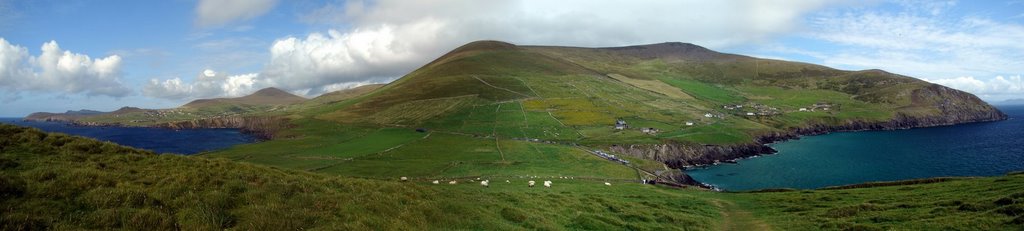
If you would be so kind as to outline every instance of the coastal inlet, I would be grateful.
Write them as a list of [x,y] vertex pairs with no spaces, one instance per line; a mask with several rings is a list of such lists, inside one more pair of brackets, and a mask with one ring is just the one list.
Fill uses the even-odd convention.
[[223,128],[177,129],[136,127],[98,126],[82,126],[64,122],[47,122],[25,121],[21,118],[1,118],[0,123],[37,128],[44,131],[62,133],[87,137],[133,147],[150,150],[159,153],[170,153],[190,155],[202,152],[228,148],[235,145],[249,143],[257,141],[257,136],[243,132],[239,129]]
[[[732,191],[784,188],[808,189],[877,181],[887,181],[950,176],[994,176],[1024,169],[1024,122],[1016,118],[1004,121],[975,123],[951,126],[887,131],[842,132],[815,136],[806,136],[798,139],[769,145],[778,150],[777,154],[737,160],[737,164],[722,164],[710,167],[687,170],[687,174],[699,181]],[[1024,117],[1024,106],[1007,106],[999,108],[1013,118]]]

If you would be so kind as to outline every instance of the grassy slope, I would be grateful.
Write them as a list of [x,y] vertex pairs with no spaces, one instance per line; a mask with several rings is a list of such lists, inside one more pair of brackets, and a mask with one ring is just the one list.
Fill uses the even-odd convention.
[[466,182],[456,185],[432,185],[423,180],[404,182],[347,178],[240,163],[226,160],[170,155],[159,155],[84,138],[45,133],[30,129],[0,124],[0,229],[9,230],[51,228],[60,229],[104,229],[163,230],[167,229],[210,230],[229,228],[253,230],[338,229],[350,230],[431,229],[612,229],[618,227],[649,230],[700,229],[710,228],[717,214],[713,206],[694,195],[674,190],[633,184],[608,186],[592,181],[555,180],[555,188],[527,188],[524,179],[513,179],[515,184],[494,180],[490,189]]
[[[744,83],[743,65],[728,68],[698,66],[692,71],[673,58],[643,59],[599,49],[531,47],[520,47],[498,42],[475,42],[462,47],[390,84],[318,106],[302,106],[281,112],[293,118],[297,127],[283,136],[292,138],[242,146],[208,155],[296,169],[365,177],[416,177],[500,175],[513,176],[548,174],[615,179],[638,179],[637,174],[629,168],[591,156],[566,144],[576,144],[597,149],[612,144],[652,144],[668,140],[707,144],[729,144],[749,142],[758,134],[812,122],[832,122],[838,119],[878,120],[890,116],[886,106],[853,100],[851,95],[836,91],[816,89],[793,89]],[[789,113],[771,118],[747,118],[738,112],[721,110],[721,104],[747,102],[751,101],[791,111],[823,100],[844,105],[841,112],[811,112]],[[822,68],[808,65],[765,61],[765,69]],[[696,71],[721,72],[720,76],[738,80],[738,85],[722,79],[706,80]],[[611,129],[616,118],[624,118],[633,128],[621,132]],[[652,171],[661,169],[648,161],[636,160],[636,165]],[[657,135],[642,134],[639,127],[652,127],[661,130]],[[413,132],[414,128],[427,128],[430,136]],[[723,115],[720,119],[703,117],[707,112]],[[798,81],[791,78],[770,78],[788,81]],[[521,141],[535,139],[552,143]],[[685,122],[695,122],[696,126],[685,126]]]
[[[755,213],[757,217],[776,227],[788,227],[787,230],[810,230],[833,229],[856,230],[1024,230],[1024,173],[1006,176],[982,178],[956,178],[940,183],[910,184],[916,181],[897,182],[896,186],[834,190],[822,190],[767,193],[731,193],[714,195],[728,200],[732,200]],[[931,180],[919,180],[915,182],[926,182]]]
[[[326,121],[412,127],[424,126],[446,131],[509,138],[536,138],[593,145],[660,143],[667,140],[706,144],[726,144],[747,143],[760,134],[815,124],[837,124],[846,121],[884,121],[894,118],[897,112],[912,115],[934,115],[937,111],[910,101],[910,92],[930,85],[922,81],[878,71],[848,72],[815,65],[723,54],[686,44],[670,43],[637,47],[595,49],[589,48],[519,46],[493,41],[482,41],[465,45],[369,95],[311,116]],[[761,104],[775,109],[779,114],[770,116],[745,116],[753,104]],[[632,130],[618,132],[610,129],[616,118],[622,118],[634,125]],[[830,111],[800,112],[798,108],[809,108],[818,101],[835,105]],[[655,127],[662,135],[652,136],[639,133],[639,127]],[[721,106],[744,103],[748,109],[728,110]],[[705,118],[704,113],[720,114],[722,118]],[[696,122],[695,126],[685,126],[685,122]]]

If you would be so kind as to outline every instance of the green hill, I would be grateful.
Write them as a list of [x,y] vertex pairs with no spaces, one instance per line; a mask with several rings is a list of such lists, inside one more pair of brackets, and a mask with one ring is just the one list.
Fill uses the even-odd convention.
[[650,230],[707,229],[713,226],[713,218],[718,216],[714,207],[696,195],[679,193],[675,190],[632,184],[613,187],[592,183],[557,182],[553,188],[528,188],[525,179],[516,179],[514,184],[495,179],[489,189],[463,178],[458,185],[431,185],[423,179],[401,182],[397,180],[372,180],[333,176],[240,163],[226,160],[152,153],[89,139],[0,124],[0,212],[0,230],[86,229],[171,230],[219,230],[223,229],[274,230],[323,229],[357,230],[534,229],[605,229],[619,227]]
[[271,87],[269,88],[262,89],[246,96],[234,98],[225,98],[203,99],[195,100],[186,104],[181,106],[183,108],[198,108],[222,106],[237,105],[253,105],[257,106],[280,105],[286,105],[299,103],[308,100],[304,98],[276,88]]
[[[676,168],[771,152],[762,143],[799,135],[841,130],[906,128],[1005,119],[1005,115],[972,95],[912,78],[876,70],[844,71],[811,64],[762,59],[716,52],[692,44],[672,43],[610,48],[523,46],[494,41],[481,41],[464,45],[391,83],[355,97],[314,107],[295,107],[283,113],[293,120],[294,128],[283,132],[285,139],[248,145],[210,154],[219,157],[320,172],[367,177],[512,175],[517,174],[552,174],[614,178],[681,179],[661,164]],[[640,176],[592,169],[626,169],[621,164],[596,158],[589,151],[599,149],[612,152],[648,174]],[[614,125],[621,118],[629,127],[618,131]],[[426,133],[412,132],[418,128]]]

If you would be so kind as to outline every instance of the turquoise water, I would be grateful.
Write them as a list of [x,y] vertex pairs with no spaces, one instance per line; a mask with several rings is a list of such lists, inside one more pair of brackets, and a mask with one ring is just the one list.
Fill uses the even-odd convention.
[[255,137],[242,133],[237,129],[197,129],[177,130],[157,128],[125,127],[98,127],[78,126],[57,122],[35,122],[23,121],[19,118],[0,118],[0,123],[4,123],[36,128],[49,132],[56,132],[88,137],[100,140],[109,141],[127,146],[150,150],[159,153],[191,154],[227,148],[239,144],[255,142]]
[[890,131],[849,132],[807,137],[770,145],[780,152],[776,154],[741,160],[734,164],[724,164],[701,169],[686,170],[688,174],[699,181],[727,190],[752,190],[770,188],[792,188],[807,189],[870,182],[948,176],[985,176],[1002,175],[1012,171],[1024,171],[1024,107],[1020,106],[999,107],[1012,118],[1006,121],[968,124],[952,126]]

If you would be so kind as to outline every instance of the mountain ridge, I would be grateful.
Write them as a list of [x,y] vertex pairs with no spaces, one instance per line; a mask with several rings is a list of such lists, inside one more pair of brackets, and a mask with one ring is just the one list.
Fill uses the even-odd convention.
[[[971,94],[911,77],[876,69],[847,71],[814,64],[757,58],[714,51],[694,44],[674,42],[630,46],[593,48],[556,46],[520,46],[505,42],[487,40],[472,42],[454,49],[378,91],[373,95],[344,108],[316,118],[345,123],[353,121],[406,126],[432,126],[452,132],[468,132],[468,128],[450,127],[444,117],[459,116],[460,110],[505,102],[521,102],[525,113],[544,112],[571,130],[591,130],[610,125],[618,118],[656,124],[660,133],[652,136],[628,130],[621,132],[584,134],[574,137],[548,137],[558,140],[574,141],[631,155],[665,162],[678,168],[774,152],[763,144],[797,137],[837,131],[899,129],[1002,120],[1007,118],[1005,114]],[[397,114],[409,110],[432,110],[416,103],[438,100],[451,102],[437,105],[445,110],[414,119]],[[480,133],[475,135],[533,139],[530,131],[510,131],[506,134]],[[575,105],[599,105],[582,111],[600,120],[583,119],[575,121],[581,109],[564,110]],[[665,87],[678,87],[685,95],[670,100],[662,98]],[[549,98],[588,97],[563,106],[549,103]],[[537,90],[561,85],[568,94]],[[826,111],[801,112],[818,104]],[[649,99],[630,101],[636,94],[649,95]],[[625,94],[631,88],[650,92]],[[758,109],[735,109],[739,104]],[[603,138],[627,135],[628,139]],[[658,101],[675,102],[668,107]],[[523,124],[520,130],[535,130]],[[605,91],[608,86],[622,90]],[[580,83],[588,83],[590,87],[580,87]],[[688,100],[685,94],[697,98]],[[663,133],[682,135],[668,136]]]
[[197,108],[237,104],[250,105],[282,105],[300,103],[308,99],[295,95],[274,87],[267,87],[269,88],[264,88],[248,95],[232,98],[224,98],[198,99],[185,104],[179,107],[192,108]]

